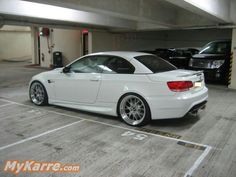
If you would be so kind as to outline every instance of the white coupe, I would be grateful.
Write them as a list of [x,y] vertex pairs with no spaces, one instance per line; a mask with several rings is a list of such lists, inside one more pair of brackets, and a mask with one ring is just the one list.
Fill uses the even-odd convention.
[[208,90],[205,86],[203,73],[200,71],[180,70],[166,61],[156,56],[149,54],[137,52],[102,52],[86,55],[76,60],[65,67],[46,72],[41,73],[33,77],[29,85],[29,95],[32,102],[37,105],[42,105],[49,104],[62,106],[92,112],[110,115],[114,116],[118,116],[126,123],[133,126],[138,126],[146,124],[152,119],[157,119],[180,118],[184,116],[189,112],[196,112],[204,107],[207,101],[208,95]]

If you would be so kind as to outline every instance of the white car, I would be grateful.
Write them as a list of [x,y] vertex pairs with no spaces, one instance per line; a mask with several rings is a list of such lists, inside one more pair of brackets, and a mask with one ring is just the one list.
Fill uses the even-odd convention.
[[208,90],[205,86],[203,73],[198,71],[180,70],[164,60],[156,56],[149,54],[137,52],[102,52],[86,55],[76,60],[65,67],[46,72],[41,73],[33,77],[30,83],[29,91],[29,95],[32,102],[37,105],[44,105],[48,103],[53,105],[57,105],[92,112],[121,117],[127,124],[134,126],[139,126],[147,123],[152,119],[159,119],[180,118],[184,116],[189,112],[196,112],[204,107],[207,101],[208,95]]

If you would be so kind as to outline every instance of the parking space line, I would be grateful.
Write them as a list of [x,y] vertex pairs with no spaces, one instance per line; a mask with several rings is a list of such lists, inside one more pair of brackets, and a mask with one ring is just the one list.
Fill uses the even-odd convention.
[[12,103],[8,103],[6,104],[0,105],[0,108],[10,105],[14,104]]
[[68,127],[72,126],[81,122],[85,120],[80,120],[60,127],[58,128],[56,128],[52,130],[47,131],[43,133],[30,137],[16,142],[11,144],[0,147],[0,151],[4,150],[11,147],[21,144],[34,139],[38,138],[51,133],[55,132],[59,130],[64,129]]
[[[146,132],[139,130],[131,128],[124,127],[107,123],[102,122],[88,119],[77,116],[70,115],[65,113],[61,113],[56,111],[46,110],[46,111],[60,115],[66,116],[68,117],[80,119],[84,121],[87,121],[96,123],[108,126],[125,130],[133,131],[134,132],[141,133],[158,137],[166,139],[175,141],[177,144],[180,140],[183,143],[190,144],[198,146],[205,147],[205,149],[201,155],[199,157],[194,163],[192,167],[186,172],[184,177],[191,177],[193,173],[199,166],[208,154],[212,149],[212,147],[208,145],[203,144],[185,140],[179,139],[174,137],[170,137],[157,134],[149,133],[151,132]],[[6,101],[11,103],[23,106],[29,107],[35,109],[42,110],[44,110],[40,108],[36,108],[33,106],[27,105],[20,103],[19,103],[12,101],[7,100],[0,98],[0,100]],[[1,147],[0,149],[1,151]]]
[[192,167],[185,173],[184,177],[191,177],[193,173],[199,166],[205,158],[209,153],[211,151],[212,147],[208,146],[204,151],[198,158],[194,163]]

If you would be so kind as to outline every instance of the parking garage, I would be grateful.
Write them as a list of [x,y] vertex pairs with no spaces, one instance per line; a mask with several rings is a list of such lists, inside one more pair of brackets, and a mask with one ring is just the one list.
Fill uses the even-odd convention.
[[[235,61],[236,25],[236,15],[234,11],[236,4],[235,0],[219,1],[180,0],[176,1],[164,0],[132,1],[105,0],[95,1],[68,1],[54,0],[42,1],[0,0],[0,133],[0,176],[63,176],[140,177],[181,177],[234,177],[236,173],[235,169],[236,147],[235,135],[236,105],[236,66]],[[79,109],[74,105],[66,106],[53,100],[49,94],[57,94],[48,90],[49,104],[38,106],[32,103],[30,89],[32,77],[39,73],[59,70],[68,66],[75,60],[88,54],[112,51],[139,52],[158,57],[185,73],[181,78],[187,77],[191,73],[204,73],[205,79],[202,86],[208,88],[208,99],[204,109],[194,110],[200,104],[194,104],[190,111],[180,118],[168,117],[152,120],[154,110],[148,99],[152,100],[155,96],[141,97],[135,95],[145,106],[149,104],[148,108],[143,112],[151,111],[148,116],[149,122],[139,126],[132,126],[121,120],[123,114],[112,115],[107,107],[105,111],[99,106]],[[78,171],[53,170],[37,169],[33,172],[29,167],[17,169],[17,165],[23,164],[28,161],[42,163],[59,163],[63,165],[80,166]],[[102,95],[97,94],[97,99],[103,100],[102,105],[107,104],[105,100],[111,95],[115,95],[118,81],[123,81],[130,73],[116,75],[117,81],[100,87],[106,91]],[[86,101],[93,104],[91,88],[97,80],[92,79],[90,88],[83,87],[81,94],[85,95]],[[71,86],[68,82],[62,85],[66,90],[64,97],[81,87]],[[162,93],[161,98],[163,105],[170,97],[166,97],[165,92],[158,86],[156,92]],[[118,108],[122,102],[122,98],[112,105]],[[140,69],[137,74],[139,79],[145,75]],[[162,112],[155,111],[159,115],[171,112],[167,110]],[[50,78],[46,82],[51,83],[58,82]],[[62,70],[59,75],[69,75]],[[108,72],[104,79],[109,81]],[[85,73],[79,73],[83,79]],[[175,105],[172,101],[166,105]],[[133,105],[132,112],[136,111]],[[197,91],[193,90],[191,96]],[[109,112],[104,114],[100,111]]]

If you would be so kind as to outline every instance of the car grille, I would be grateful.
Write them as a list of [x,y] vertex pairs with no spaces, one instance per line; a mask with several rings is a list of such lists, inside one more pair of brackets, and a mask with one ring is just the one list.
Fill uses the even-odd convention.
[[209,67],[211,63],[212,62],[208,60],[204,60],[197,59],[193,60],[192,61],[192,67],[201,68],[209,68]]

